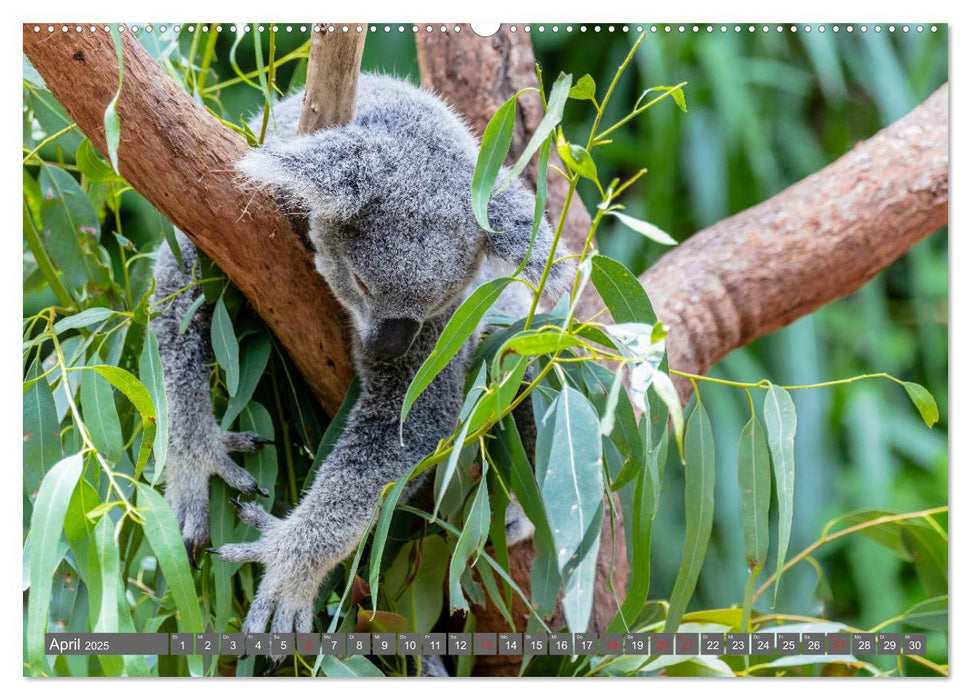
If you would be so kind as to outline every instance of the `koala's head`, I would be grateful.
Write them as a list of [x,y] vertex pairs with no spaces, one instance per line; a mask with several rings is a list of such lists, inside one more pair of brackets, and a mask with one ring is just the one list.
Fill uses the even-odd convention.
[[[366,125],[352,124],[268,144],[247,154],[238,166],[251,181],[271,186],[293,206],[307,214],[317,268],[350,315],[364,352],[394,357],[406,353],[425,320],[450,312],[477,275],[486,257],[515,269],[527,253],[532,229],[534,197],[517,181],[493,198],[488,211],[494,234],[485,232],[475,221],[470,204],[471,180],[476,158],[474,141],[444,134],[439,138],[423,137],[409,140]],[[553,243],[551,229],[544,217],[524,276],[537,282]],[[555,293],[560,288],[564,271],[556,269],[548,284]]]

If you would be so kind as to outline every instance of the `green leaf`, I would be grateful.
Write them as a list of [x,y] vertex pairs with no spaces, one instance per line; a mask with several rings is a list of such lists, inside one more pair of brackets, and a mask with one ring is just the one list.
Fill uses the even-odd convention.
[[483,472],[461,533],[458,538],[449,565],[448,584],[451,613],[460,610],[468,612],[469,606],[463,593],[460,581],[461,575],[467,570],[469,559],[473,557],[477,558],[487,539],[490,523],[490,512],[488,496],[487,481]]
[[[549,454],[540,488],[553,534],[557,565],[564,583],[563,607],[568,628],[573,631],[583,631],[587,629],[592,608],[604,489],[599,419],[592,405],[579,391],[567,386],[558,396],[552,407],[552,422],[543,429],[551,431]],[[590,537],[594,529],[598,537]]]
[[93,443],[100,453],[116,464],[120,461],[124,446],[120,422],[114,401],[114,393],[110,384],[98,374],[94,372],[83,372],[80,391],[84,422]]
[[119,182],[120,178],[110,166],[100,159],[90,141],[86,138],[81,141],[75,156],[77,165],[83,175],[94,182],[105,183]]
[[689,417],[685,440],[685,507],[686,525],[683,555],[671,596],[669,611],[664,627],[665,632],[676,631],[697,584],[711,534],[714,506],[715,470],[714,441],[710,420],[703,404],[699,402]]
[[[143,520],[143,530],[145,537],[155,556],[177,610],[177,627],[180,632],[204,632],[204,625],[184,543],[175,516],[161,495],[149,486],[140,483],[136,485],[140,503],[139,513]],[[201,657],[195,655],[187,658],[192,675],[202,675]]]
[[472,179],[471,193],[472,209],[477,222],[481,228],[490,233],[497,233],[491,228],[488,218],[488,206],[497,177],[510,148],[514,126],[516,102],[520,93],[515,94],[500,107],[489,121],[484,132]]
[[[630,520],[630,536],[627,542],[630,576],[627,594],[620,609],[608,627],[609,632],[625,632],[628,621],[633,620],[643,607],[648,598],[651,575],[651,540],[657,501],[656,495],[660,490],[660,484],[655,481],[655,473],[647,462],[650,458],[650,451],[642,450],[642,463],[637,464],[630,511],[625,511],[625,526]],[[646,444],[649,440],[649,417],[645,416],[640,423],[639,429],[641,441]]]
[[[408,631],[421,633],[430,632],[441,615],[444,602],[444,583],[449,561],[449,552],[445,540],[440,537],[427,537],[423,540],[406,543],[385,575],[385,586],[389,594],[401,592],[393,602],[393,610],[408,619]],[[410,578],[415,560],[420,565],[414,578]]]
[[35,361],[28,372],[28,378],[35,379],[23,396],[23,473],[25,494],[33,494],[39,487],[44,475],[62,456],[62,451],[56,407],[52,391],[46,380],[35,380],[40,376],[41,366],[39,361]]
[[610,211],[609,214],[617,218],[629,228],[647,238],[663,245],[673,246],[677,244],[677,240],[672,237],[667,233],[652,224],[635,218],[617,211]]
[[919,602],[906,611],[898,620],[913,627],[941,632],[948,632],[948,595],[945,594]]
[[370,555],[370,565],[368,582],[372,598],[376,600],[380,589],[383,555],[387,543],[391,520],[402,493],[407,484],[421,462],[419,461],[412,465],[407,472],[396,480],[384,500],[376,506],[379,511],[372,539],[372,547]]
[[948,591],[948,561],[947,542],[934,530],[928,527],[905,527],[902,532],[903,543],[912,557],[921,584],[930,595],[934,596],[945,595]]
[[83,463],[82,455],[78,453],[62,459],[46,474],[41,484],[31,517],[29,569],[31,581],[26,629],[26,654],[31,673],[37,676],[45,671],[45,633],[48,621],[48,612],[51,600],[52,575],[59,561],[58,553],[66,513],[74,490],[82,471]]
[[97,365],[84,368],[82,369],[93,370],[109,381],[113,386],[124,394],[140,413],[143,419],[154,423],[156,415],[153,401],[148,391],[142,383],[129,372],[119,367],[107,365]]
[[[195,314],[205,301],[205,294],[201,292],[198,296],[187,309],[180,321],[179,328],[179,333],[184,335]],[[176,244],[176,249],[178,249]]]
[[146,332],[141,355],[139,361],[139,375],[150,396],[155,407],[155,425],[156,429],[152,446],[154,455],[155,465],[151,480],[153,486],[157,484],[163,472],[167,454],[168,442],[168,420],[167,399],[164,386],[163,371],[158,344],[153,333],[149,327]]
[[596,165],[588,151],[579,145],[568,143],[560,130],[558,134],[556,145],[558,154],[570,170],[577,173],[581,176],[595,182],[598,181]]
[[118,88],[113,98],[107,106],[104,115],[104,125],[108,156],[114,170],[118,172],[118,158],[117,154],[120,140],[120,119],[117,113],[117,104],[121,94],[123,82],[123,54],[121,38],[117,24],[110,24],[110,31],[113,42],[118,63]]
[[97,250],[101,228],[100,221],[89,197],[70,173],[56,166],[44,165],[40,173],[40,186],[43,198],[40,210],[44,245],[53,261],[75,288],[83,288],[89,281],[103,289],[108,289],[112,283],[107,269],[93,253],[92,249]]
[[[269,491],[268,497],[257,496],[255,500],[264,506],[268,510],[272,508],[275,498],[274,493],[278,470],[278,459],[275,445],[269,444],[257,451],[244,454],[244,466],[256,479],[258,483]],[[241,431],[254,432],[269,440],[273,440],[275,436],[273,420],[265,407],[258,402],[250,401],[240,416],[239,425]],[[250,527],[241,524],[242,529]]]
[[360,656],[351,656],[339,657],[331,655],[321,655],[320,660],[320,670],[328,677],[384,677],[383,673],[366,657]]
[[432,512],[432,516],[437,518],[442,501],[447,492],[448,486],[457,467],[459,459],[462,453],[462,447],[475,415],[475,408],[481,398],[487,390],[486,381],[486,366],[483,362],[472,386],[466,396],[460,413],[461,427],[454,441],[454,446],[445,465],[437,495]]
[[238,392],[240,371],[239,362],[239,347],[233,325],[225,305],[224,299],[221,295],[214,308],[212,317],[211,334],[212,346],[217,362],[225,372],[227,387],[230,395],[234,395]]
[[118,546],[114,539],[114,524],[109,516],[106,514],[101,516],[94,530],[94,540],[95,546],[91,551],[92,555],[89,559],[89,570],[98,569],[100,574],[100,590],[89,589],[90,599],[90,614],[93,621],[92,627],[94,632],[119,632],[118,604],[121,591],[120,580],[120,560]]
[[529,162],[545,140],[561,121],[563,110],[569,94],[572,78],[570,74],[560,73],[551,90],[544,117],[534,131],[529,141],[517,161],[509,171],[499,191],[503,190],[524,171]]
[[794,504],[794,441],[797,425],[796,409],[789,393],[783,389],[773,384],[768,388],[763,409],[767,431],[769,448],[772,458],[775,476],[776,497],[778,506],[778,541],[774,597],[777,593],[782,571],[784,565],[791,532]]
[[634,275],[623,264],[605,256],[595,255],[592,259],[591,280],[617,324],[636,322],[653,324],[657,319],[647,293]]
[[741,499],[741,513],[747,565],[749,573],[763,566],[767,556],[769,536],[769,515],[771,480],[771,466],[767,440],[762,426],[754,413],[742,430],[738,444],[738,482]]
[[247,337],[240,348],[240,362],[239,383],[237,392],[230,396],[226,409],[221,420],[222,429],[228,429],[252,397],[266,368],[271,350],[271,341],[268,333],[262,332],[254,336]]
[[580,345],[578,340],[565,332],[549,330],[544,332],[530,329],[516,334],[503,345],[499,355],[508,352],[523,356],[533,356],[553,353]]
[[58,336],[68,330],[80,328],[86,328],[99,323],[115,315],[115,311],[111,309],[100,307],[92,307],[75,314],[71,315],[60,320],[54,324],[54,331]]
[[669,93],[683,113],[687,111],[685,96],[681,87],[669,86],[657,86],[645,90],[639,97],[633,110],[637,110],[641,105],[641,103],[646,96],[655,92],[662,92]]
[[570,90],[569,95],[570,99],[586,100],[595,98],[596,88],[596,84],[594,80],[588,73],[579,78]]
[[913,382],[903,382],[903,385],[908,395],[913,403],[917,408],[926,425],[930,428],[939,420],[939,411],[935,400],[929,391],[921,385]]
[[482,284],[468,296],[455,312],[444,329],[431,353],[418,370],[408,388],[402,405],[400,422],[403,430],[405,421],[415,401],[462,347],[465,342],[475,331],[484,315],[508,285],[515,280],[508,277],[501,277]]
[[551,616],[557,601],[561,580],[557,565],[552,532],[534,471],[522,443],[514,418],[508,415],[493,429],[496,439],[492,443],[491,455],[499,473],[512,484],[512,488],[523,510],[535,528],[533,543],[537,553],[531,573],[531,601],[540,616],[547,618]]

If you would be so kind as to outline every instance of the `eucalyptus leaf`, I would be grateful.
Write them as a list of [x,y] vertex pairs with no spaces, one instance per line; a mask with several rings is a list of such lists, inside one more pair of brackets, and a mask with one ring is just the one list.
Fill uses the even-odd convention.
[[472,179],[471,193],[473,213],[479,226],[488,233],[495,233],[488,220],[488,207],[497,176],[507,156],[511,143],[515,118],[515,108],[519,92],[503,104],[489,121],[484,132]]
[[670,605],[664,628],[665,633],[676,631],[694,592],[710,540],[714,509],[715,469],[714,440],[710,420],[703,404],[699,402],[689,417],[685,440],[685,510],[686,524],[683,554],[670,599]]
[[738,483],[741,500],[741,513],[747,568],[751,572],[762,567],[766,561],[769,539],[769,515],[771,480],[771,464],[767,440],[761,424],[754,413],[743,428],[738,443]]
[[52,467],[43,479],[34,505],[30,530],[31,536],[29,566],[31,582],[26,625],[26,654],[29,670],[34,675],[42,675],[45,669],[45,633],[48,623],[48,611],[51,601],[52,582],[51,577],[59,561],[58,555],[65,517],[71,497],[82,471],[83,465],[82,455],[78,453],[65,458]]
[[[564,582],[564,612],[569,630],[586,631],[592,607],[598,542],[583,542],[593,527],[599,529],[602,518],[602,506],[604,490],[599,419],[590,402],[578,391],[566,386],[551,408],[551,422],[542,429],[551,431],[549,455],[541,490],[556,549],[556,562]],[[582,545],[586,545],[590,550],[584,553]]]
[[622,213],[618,211],[609,211],[610,215],[614,216],[626,226],[632,230],[651,240],[664,245],[672,246],[677,245],[677,240],[656,226],[647,222]]
[[939,412],[936,402],[930,392],[921,385],[913,382],[903,382],[903,385],[909,397],[918,410],[925,423],[929,428],[936,424],[939,419]]
[[227,388],[230,395],[234,395],[238,392],[240,371],[239,362],[239,347],[234,328],[225,305],[224,298],[221,296],[214,306],[211,329],[211,338],[213,350],[218,364],[225,372]]
[[401,409],[401,420],[402,427],[415,401],[460,350],[466,341],[475,331],[483,316],[498,298],[504,289],[512,282],[514,278],[502,277],[483,283],[467,297],[454,313],[443,331],[431,353],[418,370],[407,390]]
[[775,586],[773,595],[777,593],[788,547],[793,521],[795,464],[794,441],[797,425],[796,409],[789,393],[780,387],[771,384],[766,394],[763,411],[767,432],[769,449],[771,454],[775,476],[775,484],[778,509],[778,537]]
[[657,318],[647,294],[639,281],[623,264],[605,256],[595,255],[592,260],[591,280],[617,324],[635,322],[653,324]]

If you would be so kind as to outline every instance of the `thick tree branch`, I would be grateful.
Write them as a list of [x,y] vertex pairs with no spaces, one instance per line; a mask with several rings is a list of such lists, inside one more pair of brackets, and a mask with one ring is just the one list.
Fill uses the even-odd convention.
[[641,277],[658,314],[673,329],[669,338],[670,367],[701,375],[732,350],[784,326],[826,304],[854,292],[919,241],[944,226],[948,219],[948,85],[944,85],[913,111],[816,174],[811,175],[768,200],[698,233],[664,256]]
[[[349,23],[347,32],[340,31],[328,32],[325,24],[318,24],[312,33],[304,100],[297,132],[302,134],[311,133],[320,129],[349,122],[353,115],[356,104],[357,86],[367,29],[367,24]],[[356,27],[361,27],[363,31],[356,31]]]
[[[302,246],[285,215],[268,194],[241,189],[233,166],[248,148],[242,139],[228,130],[175,83],[127,31],[122,35],[124,82],[118,108],[121,125],[119,168],[125,179],[215,261],[244,294],[282,343],[325,408],[332,413],[339,406],[353,372],[340,308],[313,265],[310,253]],[[111,36],[106,32],[34,33],[31,25],[23,25],[24,52],[80,128],[102,152],[106,152],[103,123],[104,110],[118,87],[118,66]]]

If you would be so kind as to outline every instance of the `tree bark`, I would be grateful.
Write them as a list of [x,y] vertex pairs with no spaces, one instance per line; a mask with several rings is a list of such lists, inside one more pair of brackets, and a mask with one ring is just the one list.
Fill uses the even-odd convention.
[[[339,407],[353,372],[342,312],[321,277],[315,272],[310,252],[302,245],[287,218],[269,194],[242,189],[233,168],[247,148],[244,140],[220,124],[206,109],[194,102],[182,87],[172,81],[129,32],[122,33],[124,82],[117,108],[122,128],[118,156],[120,174],[222,268],[280,340],[325,408],[332,413]],[[32,25],[23,25],[24,51],[51,91],[97,148],[107,153],[102,116],[118,87],[118,65],[111,35],[106,32],[35,33]]]
[[298,126],[298,134],[312,133],[322,128],[349,122],[356,106],[357,87],[368,24],[349,23],[347,31],[328,32],[325,24],[316,25],[312,34],[308,63],[304,102]]

